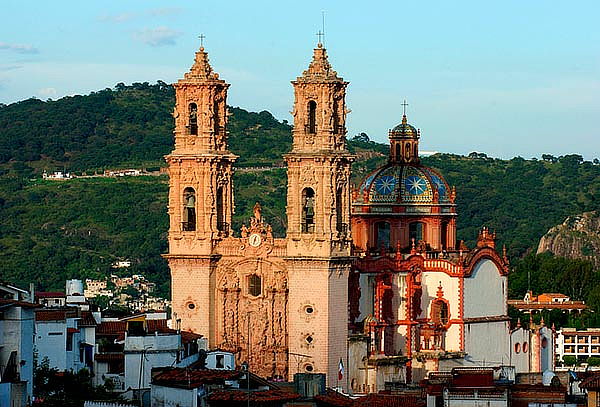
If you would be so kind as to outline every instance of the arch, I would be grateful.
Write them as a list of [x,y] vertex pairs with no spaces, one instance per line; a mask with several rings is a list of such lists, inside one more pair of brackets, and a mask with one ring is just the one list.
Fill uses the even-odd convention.
[[405,157],[408,161],[410,159],[411,155],[411,144],[409,143],[408,142],[405,146]]
[[316,125],[316,115],[317,103],[312,100],[308,102],[308,132],[315,135],[317,126]]
[[216,202],[217,228],[218,231],[223,232],[227,231],[228,227],[224,214],[225,214],[224,207],[224,195],[223,186],[217,187]]
[[195,190],[190,187],[186,187],[183,192],[183,203],[182,226],[182,231],[196,231],[196,197]]
[[396,143],[395,148],[395,158],[396,160],[400,160],[401,154],[401,147],[400,143]]
[[190,103],[188,109],[188,116],[189,124],[188,122],[189,130],[191,135],[197,135],[198,133],[197,109],[197,107],[196,103]]
[[422,222],[417,221],[415,222],[411,222],[409,225],[409,240],[412,246],[413,238],[415,244],[418,244],[420,241],[425,240],[425,224]]
[[309,187],[303,189],[302,194],[302,217],[301,221],[302,225],[302,233],[314,233],[315,222],[314,218],[315,212],[315,194],[313,189]]
[[390,236],[391,226],[389,222],[385,221],[380,221],[375,223],[375,229],[376,249],[384,248],[387,249],[390,247]]
[[413,156],[416,158],[418,158],[418,146],[416,142],[413,146]]

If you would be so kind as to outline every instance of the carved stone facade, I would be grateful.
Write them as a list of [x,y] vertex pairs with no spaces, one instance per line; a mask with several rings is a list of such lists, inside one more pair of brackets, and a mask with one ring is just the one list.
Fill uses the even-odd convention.
[[346,149],[345,128],[345,89],[347,85],[331,68],[324,48],[319,44],[307,71],[293,83],[296,97],[294,105],[295,124],[293,150],[285,157],[288,164],[288,233],[286,239],[274,239],[270,226],[263,221],[259,203],[254,207],[254,215],[235,238],[230,226],[234,206],[231,177],[233,163],[237,157],[228,151],[226,123],[226,97],[228,85],[209,67],[207,54],[201,48],[190,71],[176,84],[175,131],[175,149],[167,158],[170,179],[169,208],[170,221],[168,258],[172,277],[173,315],[183,330],[191,330],[207,337],[211,348],[220,348],[236,353],[238,364],[248,360],[252,371],[264,377],[291,379],[296,372],[325,372],[331,381],[336,377],[339,361],[345,358],[347,338],[347,280],[351,264],[350,203],[350,166],[353,158]]

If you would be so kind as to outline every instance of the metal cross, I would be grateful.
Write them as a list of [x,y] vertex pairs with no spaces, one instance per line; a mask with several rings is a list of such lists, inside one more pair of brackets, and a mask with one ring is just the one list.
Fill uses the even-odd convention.
[[403,106],[403,114],[406,115],[406,108],[408,105],[408,104],[405,99],[404,101],[401,105]]
[[319,37],[319,44],[322,44],[322,40],[324,36],[324,34],[320,29],[316,35]]
[[201,41],[201,47],[203,47],[203,41],[206,37],[205,38],[204,34],[202,34],[198,37]]

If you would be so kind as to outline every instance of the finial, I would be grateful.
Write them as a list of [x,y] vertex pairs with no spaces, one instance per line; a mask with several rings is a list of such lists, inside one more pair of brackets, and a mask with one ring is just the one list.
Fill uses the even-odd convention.
[[318,36],[318,44],[317,44],[320,49],[323,46],[322,41],[323,36],[324,38],[324,33],[320,30],[319,30],[316,35]]
[[204,51],[204,49],[203,42],[205,38],[206,38],[204,34],[202,32],[198,38],[200,39],[201,43],[200,50],[203,51]]
[[408,105],[408,104],[405,99],[401,105],[403,106],[403,113],[402,124],[407,124],[406,109],[406,108]]

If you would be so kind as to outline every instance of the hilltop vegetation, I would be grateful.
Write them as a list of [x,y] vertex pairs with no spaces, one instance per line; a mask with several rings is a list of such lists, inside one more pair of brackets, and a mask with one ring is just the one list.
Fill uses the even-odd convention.
[[[166,213],[167,181],[166,176],[119,179],[90,178],[61,182],[29,181],[45,170],[65,169],[90,173],[107,168],[156,167],[163,165],[162,157],[171,150],[173,141],[171,112],[174,102],[172,87],[160,81],[154,85],[146,84],[120,85],[84,96],[67,97],[56,101],[28,100],[0,107],[0,278],[23,285],[33,281],[42,289],[62,288],[65,279],[106,276],[115,259],[132,259],[134,272],[143,274],[158,284],[163,295],[168,295],[169,270],[160,254],[165,252],[168,221]],[[508,160],[492,159],[479,152],[468,157],[446,154],[423,158],[423,163],[438,169],[457,190],[459,217],[458,237],[473,245],[478,230],[483,224],[497,231],[500,245],[506,244],[509,255],[518,269],[523,257],[536,246],[540,237],[551,227],[563,221],[567,216],[597,209],[600,201],[600,167],[575,155],[527,160],[519,157]],[[282,155],[291,148],[291,126],[277,120],[269,112],[252,113],[239,108],[231,108],[230,127],[230,150],[240,156],[236,167],[269,167],[282,165]],[[236,211],[233,227],[236,231],[250,216],[255,202],[260,200],[265,215],[277,235],[283,235],[285,228],[286,171],[280,167],[265,171],[237,171],[234,176]],[[359,157],[353,168],[353,182],[358,183],[365,174],[386,161],[387,146],[372,142],[364,133],[350,139],[348,148]],[[517,271],[518,278],[511,281],[511,293],[522,294],[522,271]],[[560,280],[553,280],[542,287],[560,287]],[[584,297],[592,293],[579,292]]]

